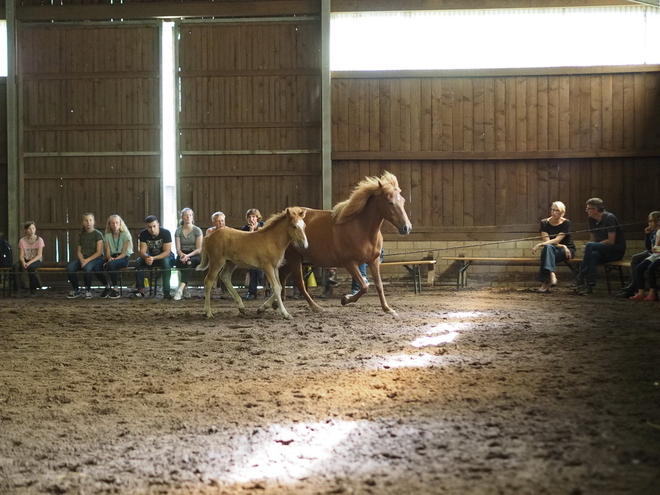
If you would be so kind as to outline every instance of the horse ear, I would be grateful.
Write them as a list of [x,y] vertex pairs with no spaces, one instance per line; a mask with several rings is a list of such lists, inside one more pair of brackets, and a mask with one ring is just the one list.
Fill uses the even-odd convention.
[[307,212],[307,209],[301,209],[301,212],[300,217],[303,218],[304,218]]
[[379,178],[378,182],[379,188],[383,189],[381,188],[383,188],[383,184],[381,182]]

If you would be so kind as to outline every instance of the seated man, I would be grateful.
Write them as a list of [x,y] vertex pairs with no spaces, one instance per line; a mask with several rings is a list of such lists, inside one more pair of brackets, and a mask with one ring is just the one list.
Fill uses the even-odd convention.
[[161,227],[156,216],[151,215],[145,218],[145,228],[139,235],[139,248],[138,257],[136,263],[136,282],[137,292],[135,296],[141,298],[145,297],[144,283],[145,271],[146,267],[160,267],[162,276],[163,294],[163,299],[170,299],[170,283],[171,269],[174,262],[174,257],[171,249],[172,243],[172,237],[170,231]]
[[596,284],[597,268],[599,264],[621,260],[625,254],[626,244],[624,233],[616,217],[611,213],[606,211],[602,199],[598,198],[591,198],[586,203],[586,208],[590,233],[590,241],[586,244],[581,267],[576,280],[570,287],[575,289],[581,295],[587,295],[592,293]]

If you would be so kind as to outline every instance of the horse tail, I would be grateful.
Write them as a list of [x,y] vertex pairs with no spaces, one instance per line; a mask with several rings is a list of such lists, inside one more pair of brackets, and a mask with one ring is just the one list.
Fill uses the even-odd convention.
[[201,262],[196,268],[197,271],[202,271],[208,268],[209,264],[209,258],[207,249],[207,245],[208,237],[207,237],[203,239],[203,241],[201,255]]

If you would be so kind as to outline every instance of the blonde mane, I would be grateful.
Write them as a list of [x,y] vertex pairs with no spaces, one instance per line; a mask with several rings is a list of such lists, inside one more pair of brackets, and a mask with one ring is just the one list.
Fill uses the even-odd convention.
[[366,177],[364,180],[360,181],[348,199],[335,205],[332,211],[332,216],[336,223],[340,224],[348,221],[364,209],[369,198],[374,195],[383,194],[387,194],[401,191],[396,176],[388,172],[385,172],[380,178],[376,177]]
[[278,213],[271,215],[264,224],[259,230],[264,230],[271,227],[283,218],[287,216],[287,209],[291,214],[293,216],[301,216],[304,210],[303,208],[296,206],[292,206],[294,207],[289,207]]

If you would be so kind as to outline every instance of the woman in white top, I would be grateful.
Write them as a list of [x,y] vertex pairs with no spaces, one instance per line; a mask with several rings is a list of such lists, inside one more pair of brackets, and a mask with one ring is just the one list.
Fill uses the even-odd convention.
[[178,254],[176,265],[179,269],[181,280],[178,288],[173,298],[176,302],[183,297],[190,297],[187,287],[192,271],[198,266],[201,261],[201,253],[203,237],[202,229],[194,225],[194,211],[190,208],[184,208],[181,212],[180,226],[175,230],[175,240],[176,250]]
[[117,214],[113,214],[108,218],[104,238],[104,248],[105,256],[107,261],[104,265],[104,270],[108,271],[111,279],[112,286],[106,282],[106,287],[100,296],[103,298],[109,297],[115,299],[120,297],[118,282],[118,270],[128,267],[130,256],[134,253],[132,237],[126,225],[121,217]]
[[[30,295],[35,295],[39,286],[39,280],[35,272],[42,262],[43,249],[45,244],[42,238],[36,235],[36,226],[34,221],[26,221],[23,226],[26,235],[19,241],[19,260],[14,266],[14,271],[19,272],[23,270],[27,271],[29,280]],[[17,282],[20,282],[20,277],[17,277]]]

